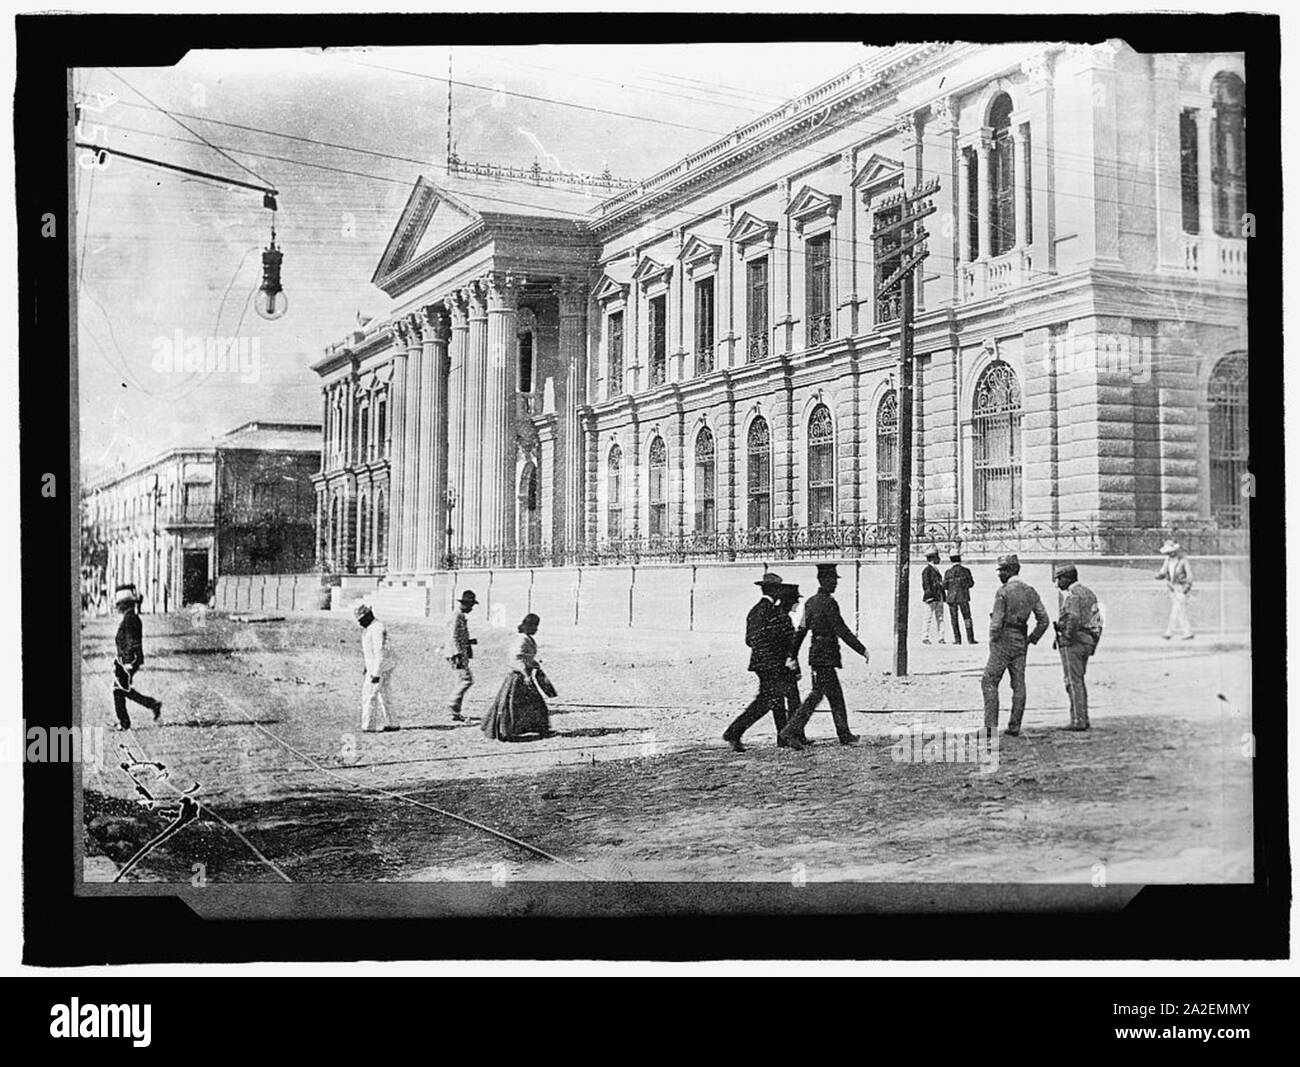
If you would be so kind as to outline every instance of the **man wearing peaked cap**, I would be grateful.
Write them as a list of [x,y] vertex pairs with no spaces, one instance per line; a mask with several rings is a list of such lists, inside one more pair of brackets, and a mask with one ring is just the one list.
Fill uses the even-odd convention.
[[458,607],[452,617],[446,651],[448,660],[454,675],[454,679],[448,703],[451,720],[458,722],[466,721],[462,711],[464,698],[474,680],[470,665],[476,640],[470,638],[467,617],[478,602],[473,590],[464,590],[459,598]]
[[842,641],[869,662],[869,654],[861,641],[845,624],[833,595],[838,585],[838,572],[835,564],[818,564],[817,569],[819,591],[807,601],[802,624],[795,633],[792,651],[796,659],[805,634],[813,633],[808,661],[812,672],[812,686],[807,697],[778,736],[794,749],[805,748],[802,738],[807,722],[823,698],[828,698],[834,723],[841,743],[847,745],[860,739],[850,731],[845,702],[837,671],[842,665],[839,645]]
[[[1028,644],[1037,644],[1051,622],[1037,591],[1019,578],[1020,563],[1015,553],[998,557],[997,572],[1002,585],[995,594],[989,634],[989,656],[981,682],[985,709],[985,728],[991,741],[997,730],[1000,714],[998,689],[1004,673],[1010,672],[1012,689],[1012,710],[1006,734],[1013,737],[1019,734],[1026,703],[1025,669]],[[1030,634],[1027,623],[1031,614],[1036,620],[1035,629]]]
[[1070,706],[1070,730],[1083,731],[1089,730],[1088,700],[1085,676],[1088,662],[1098,646],[1102,630],[1100,607],[1094,593],[1079,582],[1077,569],[1072,563],[1056,567],[1054,576],[1059,590],[1063,593],[1055,626],[1057,635],[1055,646],[1059,649]]
[[745,751],[740,739],[746,730],[770,711],[773,715],[778,731],[786,724],[785,696],[787,685],[787,662],[791,655],[788,614],[778,604],[783,579],[777,573],[767,572],[756,583],[763,594],[747,615],[745,641],[751,650],[748,670],[758,674],[759,691],[747,707],[724,731],[723,738],[736,752]]

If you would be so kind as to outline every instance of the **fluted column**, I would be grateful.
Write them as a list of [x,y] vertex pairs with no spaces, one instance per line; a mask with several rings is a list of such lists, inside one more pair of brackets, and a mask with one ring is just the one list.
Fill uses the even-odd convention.
[[462,516],[461,529],[464,546],[468,551],[487,544],[481,523],[481,505],[486,469],[484,414],[484,380],[487,357],[487,314],[486,295],[482,286],[475,281],[462,292],[467,303],[468,331],[464,368],[465,382],[465,405],[463,451],[465,460],[461,501]]
[[555,510],[561,517],[558,534],[562,543],[576,547],[583,541],[583,522],[582,507],[585,458],[578,410],[586,403],[586,355],[584,314],[587,300],[586,286],[567,280],[561,285],[559,295],[559,363],[563,376],[564,394],[561,400],[561,418],[557,420],[557,453],[561,470],[552,483],[562,495]]
[[419,492],[419,463],[423,430],[420,418],[420,400],[423,328],[419,316],[410,314],[406,319],[408,330],[408,356],[405,375],[403,454],[405,485],[403,513],[401,519],[402,534],[396,569],[403,573],[414,571],[416,550],[416,516],[424,505]]
[[506,551],[513,549],[515,492],[514,481],[516,449],[515,438],[515,408],[516,394],[514,368],[516,354],[518,295],[523,279],[505,274],[492,273],[482,281],[487,301],[486,369],[482,424],[483,481],[481,507],[481,527],[483,543],[491,548]]
[[463,534],[465,526],[463,519],[465,457],[466,383],[465,365],[468,346],[468,308],[462,292],[456,292],[444,299],[444,307],[450,319],[450,332],[447,398],[447,491],[452,497],[449,506],[446,537],[448,554],[458,557],[463,547]]
[[390,453],[390,498],[388,512],[388,530],[386,538],[386,569],[390,574],[400,570],[403,518],[407,504],[406,471],[404,443],[406,436],[406,389],[408,345],[411,339],[411,329],[407,320],[398,320],[391,325],[398,345],[392,360],[392,376],[390,388],[390,438],[393,443]]
[[447,461],[447,356],[450,328],[445,310],[439,304],[423,307],[421,314],[424,326],[421,371],[420,413],[419,509],[417,514],[415,569],[427,572],[438,567],[445,552]]

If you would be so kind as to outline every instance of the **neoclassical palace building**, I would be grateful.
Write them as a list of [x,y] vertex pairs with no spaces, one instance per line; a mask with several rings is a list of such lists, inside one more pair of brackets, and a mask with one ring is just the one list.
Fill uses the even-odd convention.
[[1101,552],[1162,531],[1218,532],[1242,527],[1247,453],[1247,239],[1243,56],[1140,54],[1117,40],[1102,44],[896,45],[637,184],[451,162],[445,181],[418,179],[373,277],[395,310],[332,347],[315,366],[323,385],[324,447],[317,484],[319,561],[332,572],[412,576],[453,567],[625,558],[737,558],[772,548],[851,551],[892,542],[898,504],[899,296],[876,286],[899,262],[897,239],[871,236],[901,210],[898,191],[938,179],[914,304],[914,518],[924,538],[958,545],[995,530],[1003,542],[1083,530]]

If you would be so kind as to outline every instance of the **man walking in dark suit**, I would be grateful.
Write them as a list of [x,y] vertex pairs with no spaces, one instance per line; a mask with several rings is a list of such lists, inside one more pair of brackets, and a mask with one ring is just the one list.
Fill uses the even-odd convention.
[[778,732],[786,725],[785,697],[789,681],[788,661],[793,657],[789,635],[792,628],[788,615],[778,604],[780,589],[784,583],[780,575],[768,571],[757,583],[763,595],[750,610],[746,620],[746,644],[752,649],[748,669],[758,675],[759,692],[743,712],[729,725],[722,737],[737,753],[745,750],[740,740],[744,731],[770,711],[774,717]]
[[943,580],[945,599],[949,607],[950,618],[956,644],[960,645],[962,641],[958,618],[959,611],[964,618],[967,637],[970,644],[977,644],[971,616],[969,590],[975,584],[971,571],[962,565],[960,554],[951,554],[950,561],[953,565],[945,572]]
[[116,657],[113,665],[114,671],[113,699],[119,730],[131,729],[131,721],[125,706],[128,699],[152,710],[155,723],[161,719],[162,702],[134,689],[134,677],[144,662],[141,621],[137,612],[139,602],[134,586],[122,585],[117,587],[114,604],[123,615],[116,634]]
[[[798,603],[802,598],[797,584],[787,583],[779,586],[778,607],[783,616],[777,619],[784,646],[791,650],[791,658],[787,661],[785,703],[787,721],[796,714],[801,703],[798,681],[801,676],[797,659],[793,658],[795,628],[791,618]],[[798,738],[805,746],[815,744],[801,731]],[[782,724],[778,728],[778,747],[788,747],[779,735]]]
[[838,677],[838,670],[842,665],[839,645],[841,640],[869,662],[869,654],[860,640],[845,624],[833,595],[838,584],[838,572],[835,564],[819,564],[817,568],[819,591],[806,604],[803,622],[795,634],[793,652],[796,659],[805,634],[812,632],[809,656],[809,663],[812,674],[812,688],[798,710],[779,735],[791,748],[800,749],[805,747],[801,739],[808,720],[823,698],[827,698],[840,742],[847,745],[860,739],[850,731],[843,693]]

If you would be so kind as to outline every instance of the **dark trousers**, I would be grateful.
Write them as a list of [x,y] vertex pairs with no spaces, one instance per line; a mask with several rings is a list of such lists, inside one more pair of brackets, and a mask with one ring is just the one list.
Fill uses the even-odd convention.
[[812,667],[812,686],[809,693],[787,724],[784,732],[795,737],[802,737],[810,717],[824,698],[829,699],[830,709],[837,733],[841,740],[851,737],[843,693],[838,677],[838,669],[833,667]]
[[129,728],[131,724],[125,703],[128,699],[151,710],[156,710],[162,705],[158,700],[138,692],[133,686],[133,677],[134,671],[130,671],[120,663],[115,661],[114,666],[114,683],[113,690],[114,708],[120,725],[125,728]]
[[958,612],[964,617],[966,633],[969,643],[976,644],[969,602],[955,603],[949,602],[948,606],[955,643],[960,645],[962,641],[959,625]]
[[778,732],[787,725],[786,704],[789,673],[784,668],[775,671],[758,672],[759,692],[742,713],[729,725],[722,738],[727,741],[738,741],[746,730],[769,712],[773,715]]
[[1004,674],[1010,672],[1012,692],[1012,703],[1008,729],[1014,732],[1019,731],[1025,708],[1027,695],[1025,681],[1027,641],[1023,634],[1005,634],[996,641],[990,642],[989,656],[981,682],[984,702],[985,728],[992,734],[996,732],[1000,716],[999,695],[999,685]]

